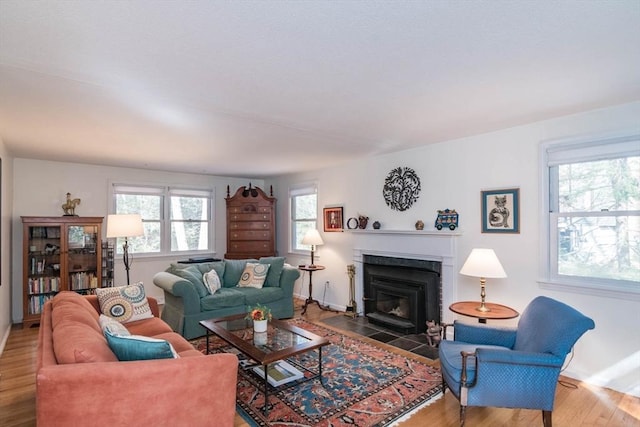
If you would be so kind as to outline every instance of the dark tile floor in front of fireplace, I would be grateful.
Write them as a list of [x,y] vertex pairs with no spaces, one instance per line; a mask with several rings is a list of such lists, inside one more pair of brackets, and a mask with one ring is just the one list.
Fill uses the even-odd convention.
[[438,359],[438,349],[428,345],[427,339],[425,334],[414,334],[406,335],[378,325],[370,323],[367,318],[362,316],[354,318],[344,315],[338,315],[323,319],[322,323],[344,330],[359,334],[378,341],[388,344],[433,360]]

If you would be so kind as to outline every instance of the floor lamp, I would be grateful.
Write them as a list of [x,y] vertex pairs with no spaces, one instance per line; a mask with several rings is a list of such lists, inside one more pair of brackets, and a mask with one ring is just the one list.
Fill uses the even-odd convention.
[[114,214],[108,215],[107,224],[107,238],[124,238],[123,251],[123,262],[125,267],[127,279],[127,287],[130,283],[130,278],[129,273],[131,262],[129,252],[128,238],[145,235],[142,220],[140,214]]

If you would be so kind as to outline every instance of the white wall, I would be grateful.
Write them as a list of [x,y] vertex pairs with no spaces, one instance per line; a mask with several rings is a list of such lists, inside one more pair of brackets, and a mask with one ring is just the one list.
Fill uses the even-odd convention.
[[[81,203],[76,209],[75,213],[81,216],[104,216],[103,229],[103,239],[106,232],[106,219],[111,201],[109,197],[109,187],[113,181],[120,183],[146,183],[164,185],[186,185],[213,188],[215,192],[215,255],[222,258],[226,250],[226,213],[225,206],[226,188],[228,184],[233,195],[239,186],[253,184],[261,187],[264,181],[247,178],[232,178],[193,174],[183,174],[166,172],[36,160],[17,158],[14,162],[13,240],[13,254],[22,254],[22,231],[21,216],[59,216],[63,214],[61,207],[65,200],[67,191],[71,193],[73,198],[81,198]],[[161,289],[153,285],[152,278],[154,274],[165,269],[169,264],[185,257],[156,257],[146,258],[134,256],[130,274],[132,282],[143,281],[148,295],[156,297],[162,302],[164,298]],[[13,290],[12,307],[12,318],[14,323],[22,322],[22,261],[20,256],[14,256],[12,263],[12,286]],[[123,284],[127,281],[121,256],[115,256],[115,284]],[[5,291],[9,287],[7,283],[0,291]],[[10,236],[8,226],[6,236]],[[3,243],[5,235],[3,228]]]
[[[379,220],[383,228],[411,230],[418,218],[431,228],[438,209],[450,208],[459,211],[462,235],[458,241],[458,266],[462,264],[473,247],[490,247],[495,250],[508,275],[507,279],[487,281],[487,300],[508,305],[520,311],[537,295],[547,295],[567,303],[594,319],[597,328],[587,333],[576,345],[574,357],[564,373],[569,376],[640,396],[640,341],[635,339],[640,328],[640,303],[635,301],[545,290],[539,286],[538,256],[539,244],[539,177],[538,150],[541,141],[608,134],[640,133],[640,102],[550,120],[396,153],[366,158],[333,168],[280,177],[265,182],[273,185],[278,199],[278,249],[281,254],[287,254],[289,239],[287,193],[289,186],[305,181],[317,181],[320,215],[324,206],[344,205],[345,219],[362,214],[369,216],[371,222]],[[314,274],[314,297],[336,308],[344,308],[348,301],[348,278],[345,267],[353,262],[353,236],[348,230],[343,233],[322,233],[322,222],[318,225],[326,245],[319,246],[317,263],[327,266],[326,270]],[[520,234],[482,234],[480,220],[480,191],[484,189],[520,187]],[[412,167],[421,178],[422,190],[416,205],[404,212],[393,211],[387,207],[382,196],[383,179],[391,169],[400,166]],[[479,300],[479,281],[459,274],[457,294],[460,300]],[[307,292],[306,284],[295,290],[305,297]],[[292,258],[291,262],[308,263],[308,258]],[[515,324],[515,320],[496,322],[500,324]],[[325,280],[331,283],[325,291]]]
[[12,257],[11,244],[11,223],[12,201],[12,173],[13,167],[12,163],[13,159],[7,152],[2,139],[0,139],[0,158],[2,162],[0,194],[0,206],[1,210],[0,221],[0,251],[1,255],[0,260],[0,354],[1,354],[9,334],[11,326],[11,261]]

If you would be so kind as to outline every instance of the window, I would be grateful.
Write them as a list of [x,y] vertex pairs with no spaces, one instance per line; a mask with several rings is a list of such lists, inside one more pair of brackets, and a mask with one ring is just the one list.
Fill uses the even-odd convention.
[[590,292],[596,290],[617,293],[640,295],[640,136],[629,137],[583,142],[549,143],[542,144],[543,174],[544,227],[545,227],[543,276],[548,283]]
[[291,252],[299,252],[311,250],[308,245],[302,245],[301,241],[308,230],[317,228],[317,189],[315,184],[291,188],[289,194],[290,198],[291,216]]
[[[130,252],[135,253],[162,254],[213,251],[213,244],[212,191],[208,190],[154,186],[138,186],[114,184],[113,189],[114,210],[116,214],[139,213],[142,217],[145,232],[144,236],[129,238]],[[121,252],[121,243],[119,240],[116,249]]]

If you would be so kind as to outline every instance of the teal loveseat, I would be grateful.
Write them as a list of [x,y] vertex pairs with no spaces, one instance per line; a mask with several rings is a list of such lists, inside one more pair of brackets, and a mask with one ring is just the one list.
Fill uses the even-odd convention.
[[[205,335],[206,331],[198,322],[203,320],[247,312],[250,307],[260,304],[270,308],[274,317],[280,319],[293,317],[294,312],[293,293],[294,284],[301,274],[297,269],[285,263],[283,257],[271,257],[258,260],[226,260],[193,264],[173,264],[163,272],[157,273],[153,279],[153,283],[164,290],[165,301],[161,317],[176,332],[189,339]],[[259,289],[251,287],[236,287],[248,261],[262,263],[270,265],[264,285]],[[216,269],[222,286],[211,295],[203,282],[203,274]]]

